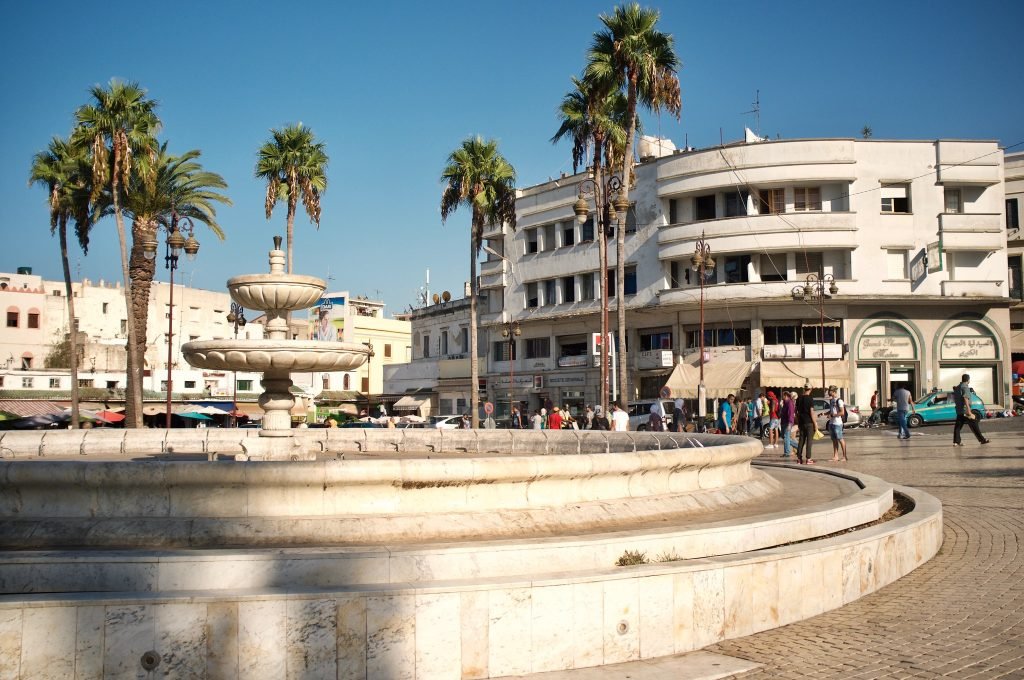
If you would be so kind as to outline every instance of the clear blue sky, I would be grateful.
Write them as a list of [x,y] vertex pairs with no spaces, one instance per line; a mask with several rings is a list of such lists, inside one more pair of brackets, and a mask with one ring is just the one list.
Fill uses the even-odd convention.
[[[264,188],[253,176],[256,152],[272,128],[301,120],[326,142],[331,161],[319,233],[301,214],[296,221],[296,272],[332,278],[328,287],[384,300],[393,313],[412,303],[429,267],[432,291],[451,290],[457,297],[468,274],[468,218],[462,213],[441,227],[439,175],[448,153],[471,133],[497,138],[525,187],[571,169],[569,145],[548,143],[557,126],[556,107],[582,65],[600,13],[612,10],[612,0],[521,0],[517,2],[326,2],[276,3],[236,0],[143,3],[114,0],[95,3],[59,1],[6,3],[0,37],[4,99],[1,109],[0,224],[6,239],[0,254],[0,272],[27,265],[46,278],[62,279],[57,241],[50,236],[44,189],[26,187],[31,157],[54,136],[69,133],[74,109],[87,100],[87,89],[115,77],[140,82],[157,101],[172,153],[201,148],[205,167],[225,176],[234,205],[219,212],[226,243],[200,229],[201,252],[194,264],[182,259],[179,275],[196,286],[221,290],[230,275],[264,271],[272,234],[284,234],[285,208],[279,205],[269,223],[263,213]],[[681,61],[682,119],[646,117],[646,130],[701,148],[741,137],[756,90],[760,90],[762,133],[774,137],[853,137],[870,124],[876,138],[981,138],[1012,145],[1024,141],[1024,108],[1019,41],[1024,5],[1020,0],[988,1],[817,2],[660,2],[662,30],[674,34]],[[113,218],[97,224],[88,257],[73,249],[73,276],[112,280],[121,277]]]

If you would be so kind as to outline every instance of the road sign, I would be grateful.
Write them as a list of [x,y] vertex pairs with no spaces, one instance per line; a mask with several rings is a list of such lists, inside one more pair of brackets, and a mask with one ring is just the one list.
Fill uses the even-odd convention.
[[672,392],[670,387],[666,385],[661,388],[660,393],[662,399],[670,399]]
[[483,406],[485,414],[490,415],[494,412],[494,404],[490,402],[485,402]]

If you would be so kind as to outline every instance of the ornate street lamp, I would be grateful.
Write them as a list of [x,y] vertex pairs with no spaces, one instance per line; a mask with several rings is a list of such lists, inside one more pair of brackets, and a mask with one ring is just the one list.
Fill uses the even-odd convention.
[[830,274],[822,276],[812,273],[807,275],[804,284],[795,286],[792,290],[793,300],[811,302],[817,299],[819,308],[819,342],[823,396],[827,396],[827,389],[825,373],[824,338],[824,300],[837,294],[839,290],[834,277]]
[[515,404],[514,399],[514,372],[516,339],[521,335],[521,329],[518,321],[509,321],[502,324],[502,336],[507,339],[509,347],[509,357],[510,379],[509,391],[510,413],[511,417],[511,410]]
[[700,425],[703,426],[706,413],[706,387],[704,381],[704,356],[705,352],[704,341],[704,289],[707,272],[714,269],[715,263],[711,255],[711,249],[705,238],[703,230],[701,238],[697,241],[694,254],[691,258],[691,264],[698,277],[700,290],[699,315],[699,373],[698,398],[698,415],[700,419]]
[[620,228],[624,228],[629,203],[621,198],[622,178],[618,175],[612,175],[605,180],[599,181],[592,175],[581,181],[577,188],[578,199],[574,205],[574,211],[580,224],[585,223],[589,216],[589,199],[593,199],[595,206],[595,230],[600,239],[601,253],[601,371],[600,375],[601,391],[600,400],[603,416],[610,417],[608,406],[609,384],[609,367],[608,362],[610,357],[608,319],[608,270],[607,239],[611,234],[611,223],[618,221]]
[[[189,259],[193,260],[199,251],[199,242],[193,237],[194,226],[191,220],[187,218],[181,220],[183,226],[187,227],[188,233],[187,240],[182,234],[178,227],[179,220],[176,211],[172,210],[172,220],[166,239],[165,268],[170,271],[170,283],[167,340],[168,346],[167,369],[166,406],[166,428],[170,430],[172,419],[171,406],[173,389],[172,374],[173,307],[174,273],[177,268],[180,252],[184,250]],[[149,260],[155,259],[158,245],[156,237],[145,240],[142,244],[144,257]]]
[[[233,324],[234,334],[234,339],[237,340],[239,327],[244,327],[247,321],[244,315],[244,308],[238,303],[232,302],[230,305],[230,311],[226,318],[229,323]],[[232,395],[233,411],[237,411],[237,371],[233,371],[233,390]],[[232,423],[237,427],[237,416],[232,412]]]

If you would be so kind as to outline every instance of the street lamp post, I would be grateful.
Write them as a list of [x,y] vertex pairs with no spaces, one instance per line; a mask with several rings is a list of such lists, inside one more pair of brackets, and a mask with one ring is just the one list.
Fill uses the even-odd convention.
[[591,175],[579,183],[577,189],[578,199],[574,205],[574,211],[580,224],[585,223],[589,215],[589,197],[595,201],[595,231],[598,236],[601,256],[601,370],[600,375],[601,391],[600,400],[603,416],[609,417],[608,405],[609,385],[609,359],[611,353],[608,336],[608,269],[607,240],[611,230],[610,224],[621,220],[620,227],[624,227],[629,203],[622,198],[623,181],[619,175],[612,175],[603,181]]
[[821,368],[821,376],[823,395],[827,397],[827,389],[825,371],[824,342],[824,300],[837,294],[839,289],[832,274],[820,275],[812,273],[807,275],[804,284],[795,286],[792,291],[793,300],[802,300],[810,302],[817,298],[819,310],[819,345]]
[[[179,221],[177,213],[172,208],[172,218],[166,240],[165,268],[170,271],[170,282],[168,310],[168,326],[167,341],[168,345],[167,366],[166,409],[166,428],[170,430],[172,422],[171,407],[173,387],[172,369],[173,349],[173,307],[174,273],[177,268],[180,252],[184,250],[189,259],[194,259],[199,249],[199,243],[193,236],[194,227],[192,221],[186,217],[181,221],[183,226],[187,226],[188,232],[188,238],[183,237],[178,225]],[[142,245],[145,258],[151,260],[155,258],[158,244],[155,237],[145,240]]]
[[[232,302],[230,306],[230,310],[227,316],[227,321],[233,324],[234,337],[237,341],[239,327],[244,327],[247,321],[244,315],[244,308],[238,303]],[[237,371],[233,371],[233,390],[232,395],[233,411],[237,411]],[[232,412],[232,421],[233,425],[237,426],[237,416]]]
[[521,329],[518,321],[510,321],[502,323],[502,336],[507,339],[509,347],[509,358],[510,380],[509,391],[510,413],[511,418],[514,402],[514,384],[515,344],[516,338],[521,335]]
[[700,419],[700,426],[703,427],[706,414],[706,388],[704,380],[704,289],[707,272],[714,269],[715,263],[711,255],[711,249],[705,238],[703,230],[701,238],[697,241],[694,254],[690,259],[699,281],[700,294],[699,311],[699,373],[698,398],[698,415]]

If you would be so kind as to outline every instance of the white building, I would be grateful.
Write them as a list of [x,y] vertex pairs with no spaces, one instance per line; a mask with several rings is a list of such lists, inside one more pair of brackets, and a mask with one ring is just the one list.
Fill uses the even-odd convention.
[[[851,402],[867,405],[874,389],[885,397],[901,382],[916,394],[957,383],[962,372],[970,372],[974,387],[987,403],[1009,403],[1011,350],[1003,153],[994,141],[893,141],[850,139],[817,139],[740,143],[646,160],[637,167],[627,226],[625,257],[630,398],[656,396],[674,363],[698,366],[700,285],[690,263],[698,240],[705,238],[716,264],[704,287],[705,381],[712,392],[821,385],[822,355],[825,361],[825,383],[839,385]],[[521,190],[517,205],[517,230],[491,226],[484,235],[491,253],[481,267],[481,286],[489,300],[480,321],[488,333],[484,369],[488,397],[507,413],[510,376],[515,373],[515,398],[533,409],[547,400],[576,407],[599,401],[599,379],[591,340],[601,326],[598,249],[591,220],[580,226],[573,212],[582,173]],[[794,299],[794,291],[811,274],[834,278],[839,292],[823,301]],[[512,319],[522,326],[512,362],[502,328]],[[610,330],[616,331],[614,286],[610,286]],[[615,245],[609,249],[610,270],[614,271]]]
[[1011,369],[1014,376],[1014,395],[1024,395],[1024,281],[1021,276],[1024,271],[1024,234],[1021,229],[1020,215],[1024,204],[1024,152],[1005,155],[1005,212],[1008,246],[1008,282],[1010,302],[1010,339],[1013,365]]

